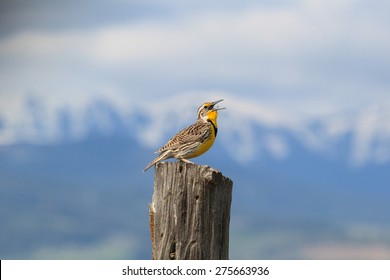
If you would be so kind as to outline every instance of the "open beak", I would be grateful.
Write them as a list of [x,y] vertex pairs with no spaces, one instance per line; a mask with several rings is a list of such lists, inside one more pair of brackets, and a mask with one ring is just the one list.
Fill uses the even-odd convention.
[[225,99],[222,99],[212,102],[213,109],[211,110],[216,111],[225,109],[227,108],[217,107],[213,107],[220,102],[221,102]]

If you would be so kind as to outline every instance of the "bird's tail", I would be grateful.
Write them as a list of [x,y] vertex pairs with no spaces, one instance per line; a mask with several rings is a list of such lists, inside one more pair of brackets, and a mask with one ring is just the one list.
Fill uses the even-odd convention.
[[150,163],[147,165],[143,171],[145,172],[154,165],[158,162],[166,159],[171,157],[170,154],[170,150],[166,150],[168,151],[163,152]]

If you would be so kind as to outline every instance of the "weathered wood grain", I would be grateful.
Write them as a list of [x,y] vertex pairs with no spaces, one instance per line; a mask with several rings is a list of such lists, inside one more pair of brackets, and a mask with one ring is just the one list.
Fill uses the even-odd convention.
[[186,260],[229,259],[229,229],[233,182],[218,171],[208,166],[202,166],[180,162],[157,163],[156,167],[153,199],[150,205],[150,226],[152,241],[152,258],[158,260],[174,259],[179,260]]

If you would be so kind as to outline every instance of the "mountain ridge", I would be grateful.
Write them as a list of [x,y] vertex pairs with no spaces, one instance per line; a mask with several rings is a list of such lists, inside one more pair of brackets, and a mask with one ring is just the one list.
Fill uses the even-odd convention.
[[[252,161],[269,153],[273,158],[282,160],[290,155],[292,139],[298,140],[309,152],[317,153],[324,157],[334,156],[340,158],[350,166],[357,168],[366,164],[382,164],[390,161],[390,103],[372,105],[353,114],[335,114],[313,115],[297,114],[282,107],[269,106],[265,103],[248,99],[241,99],[221,93],[213,93],[212,96],[224,96],[227,109],[220,113],[219,122],[220,132],[218,139],[228,153],[239,163]],[[64,141],[79,141],[93,134],[109,135],[117,133],[129,136],[146,148],[157,149],[175,133],[194,121],[195,101],[203,98],[194,93],[189,95],[180,106],[171,108],[169,104],[175,104],[177,97],[171,97],[161,102],[133,104],[119,104],[113,100],[102,98],[96,98],[82,104],[75,105],[63,103],[53,104],[35,96],[18,101],[18,114],[13,114],[11,110],[0,110],[0,145],[4,146],[19,143],[44,144],[55,144]]]

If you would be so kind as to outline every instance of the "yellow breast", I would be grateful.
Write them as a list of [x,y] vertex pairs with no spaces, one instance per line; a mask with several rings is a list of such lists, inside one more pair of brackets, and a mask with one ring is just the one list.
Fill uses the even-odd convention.
[[[213,144],[214,144],[215,139],[215,135],[213,132],[210,137],[200,145],[196,151],[189,156],[188,157],[188,158],[192,158],[197,157],[208,151]],[[210,129],[214,130],[213,128]]]
[[189,158],[193,158],[201,155],[209,150],[213,144],[214,144],[217,132],[217,124],[216,120],[218,113],[215,111],[211,111],[208,115],[208,120],[210,124],[210,128],[211,132],[209,137],[200,145],[196,151],[187,157]]

